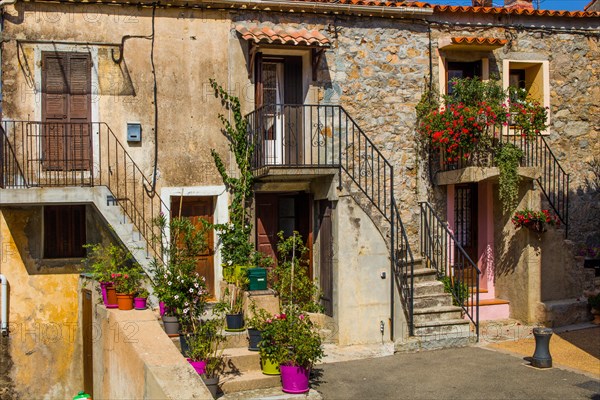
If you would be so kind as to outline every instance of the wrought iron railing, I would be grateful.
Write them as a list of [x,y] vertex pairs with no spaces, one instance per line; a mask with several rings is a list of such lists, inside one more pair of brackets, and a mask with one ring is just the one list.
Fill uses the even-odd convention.
[[430,162],[432,173],[448,171],[473,166],[491,167],[497,165],[495,159],[495,150],[505,143],[511,143],[524,153],[520,163],[520,167],[536,167],[541,169],[541,175],[537,180],[551,207],[565,227],[565,234],[568,235],[569,219],[569,191],[570,175],[565,172],[543,136],[539,134],[533,137],[519,134],[517,130],[512,128],[507,132],[506,128],[497,127],[491,130],[486,144],[480,144],[478,148],[468,155],[460,153],[457,160],[445,160],[443,148],[437,152],[431,152],[432,158]]
[[[161,257],[160,232],[153,221],[166,206],[157,193],[147,190],[152,185],[114,133],[106,123],[59,123],[24,121],[2,121],[3,133],[3,181],[6,188],[104,186],[108,188],[131,222],[148,244],[147,248],[149,255]],[[8,161],[7,147],[12,158]]]
[[0,188],[15,187],[25,185],[25,180],[24,175],[18,162],[13,148],[2,126],[0,126]]
[[[405,307],[406,318],[410,336],[414,336],[414,318],[413,314],[414,308],[414,258],[409,243],[405,228],[402,222],[400,214],[396,204],[393,205],[394,215],[393,222],[395,226],[393,232],[395,236],[393,242],[395,245],[393,256],[394,275],[393,279],[398,287],[399,292]],[[393,289],[391,294],[394,295]]]
[[391,314],[394,315],[394,284],[398,284],[398,289],[404,302],[411,335],[413,334],[412,326],[413,314],[412,300],[413,294],[412,278],[408,271],[412,273],[413,257],[394,197],[394,186],[393,167],[360,127],[340,105],[302,105],[280,104],[262,106],[246,116],[249,138],[253,144],[252,167],[256,175],[260,175],[268,169],[287,168],[301,169],[308,168],[334,168],[346,174],[390,225],[390,257],[394,276],[392,280]]
[[462,245],[448,227],[437,215],[429,203],[420,202],[421,220],[421,253],[429,268],[435,269],[439,278],[447,279],[447,286],[451,292],[454,304],[461,307],[464,313],[474,325],[477,338],[479,337],[479,281],[481,273],[477,266],[465,251]]
[[254,145],[252,167],[258,175],[267,168],[342,168],[389,223],[392,217],[392,201],[393,195],[392,166],[358,125],[340,105],[267,105],[259,108],[246,116],[251,139]]

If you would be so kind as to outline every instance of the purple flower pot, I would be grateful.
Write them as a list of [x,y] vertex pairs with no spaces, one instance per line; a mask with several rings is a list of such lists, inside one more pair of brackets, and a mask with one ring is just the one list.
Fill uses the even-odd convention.
[[280,365],[282,388],[283,392],[294,394],[305,393],[309,391],[309,379],[310,369],[302,367],[290,365]]
[[165,313],[165,303],[161,301],[159,303],[159,308],[160,316],[163,317]]
[[203,375],[205,373],[206,361],[204,360],[197,361],[193,361],[189,358],[186,359],[199,375]]
[[147,302],[147,298],[136,298],[138,297],[134,298],[134,308],[137,310],[145,310],[146,308]]
[[106,306],[108,304],[107,299],[107,290],[106,292],[107,286],[108,286],[112,284],[111,282],[100,282],[101,291],[103,302],[103,304]]

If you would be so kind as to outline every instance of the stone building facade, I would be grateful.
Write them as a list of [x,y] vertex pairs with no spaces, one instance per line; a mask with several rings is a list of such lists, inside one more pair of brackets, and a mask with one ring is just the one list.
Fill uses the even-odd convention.
[[[96,173],[120,174],[113,153],[124,159],[123,177],[137,190],[154,186],[163,203],[143,203],[139,208],[168,211],[182,196],[215,223],[227,222],[228,195],[209,155],[212,148],[224,156],[230,170],[234,170],[218,113],[228,116],[208,82],[212,77],[240,99],[244,113],[259,109],[268,95],[277,103],[297,105],[282,112],[287,129],[270,119],[271,130],[259,155],[273,159],[276,166],[259,176],[254,207],[256,244],[273,249],[269,237],[291,218],[296,229],[303,230],[312,249],[313,275],[327,291],[328,313],[335,328],[330,339],[342,345],[393,340],[409,344],[407,307],[395,285],[390,255],[407,249],[391,249],[390,217],[394,211],[388,199],[392,190],[414,257],[419,259],[422,229],[419,202],[433,202],[442,221],[454,221],[453,199],[459,180],[442,183],[431,173],[430,161],[416,133],[415,107],[428,85],[444,91],[449,71],[460,65],[479,65],[482,79],[497,77],[507,86],[511,68],[540,80],[535,94],[549,109],[549,125],[545,138],[560,165],[569,173],[569,242],[562,231],[550,230],[542,239],[512,229],[509,216],[499,211],[494,179],[472,180],[485,195],[487,242],[480,244],[476,262],[483,271],[481,282],[494,288],[494,298],[505,301],[507,315],[528,322],[557,324],[573,315],[581,319],[586,313],[572,305],[591,281],[573,256],[579,246],[600,245],[597,168],[600,151],[600,14],[509,8],[435,6],[420,2],[399,3],[335,1],[245,2],[241,0],[173,2],[168,5],[55,2],[36,0],[4,5],[1,61],[4,150],[9,143],[22,170],[36,163],[26,186],[9,177],[17,172],[5,168],[0,193],[1,272],[11,284],[9,321],[13,331],[9,349],[14,364],[11,378],[21,397],[69,397],[81,387],[82,347],[77,299],[76,257],[47,258],[43,230],[44,210],[59,205],[86,205],[86,240],[133,242],[132,235],[112,222],[127,217],[127,208],[109,207],[107,194],[88,180]],[[84,61],[85,103],[92,159],[88,173],[79,181],[44,183],[53,176],[64,180],[66,168],[40,168],[44,161],[26,148],[38,136],[56,113],[61,125],[78,121],[70,108],[53,114],[48,95],[54,94],[46,71],[56,58],[72,72]],[[294,147],[295,156],[306,161],[309,154],[345,158],[344,168],[334,163],[288,162],[291,127],[301,133],[303,146]],[[520,207],[549,207],[534,179],[522,181]],[[207,273],[216,297],[222,275],[217,235]],[[58,365],[33,387],[29,365],[51,363]],[[141,141],[128,140],[128,127],[141,127]],[[121,186],[101,181],[118,199]],[[281,152],[268,153],[267,146],[284,146]],[[334,143],[330,153],[318,146],[322,143]],[[58,81],[78,84],[65,75]],[[54,333],[56,326],[62,328],[59,340]],[[493,253],[492,264],[482,253]]]

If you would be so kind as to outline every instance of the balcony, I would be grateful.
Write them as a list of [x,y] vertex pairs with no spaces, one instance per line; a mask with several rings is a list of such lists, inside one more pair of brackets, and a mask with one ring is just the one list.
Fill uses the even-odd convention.
[[438,185],[444,185],[477,182],[498,177],[499,173],[496,154],[502,145],[509,143],[515,146],[522,151],[523,155],[520,161],[519,175],[532,180],[540,178],[543,172],[542,166],[548,164],[549,156],[545,148],[545,142],[540,134],[532,138],[524,136],[518,133],[513,129],[509,129],[494,126],[487,134],[487,140],[481,140],[473,151],[466,155],[461,151],[454,160],[449,160],[444,157],[446,148],[442,147],[431,152],[430,157],[430,165],[432,176],[435,176],[434,182]]

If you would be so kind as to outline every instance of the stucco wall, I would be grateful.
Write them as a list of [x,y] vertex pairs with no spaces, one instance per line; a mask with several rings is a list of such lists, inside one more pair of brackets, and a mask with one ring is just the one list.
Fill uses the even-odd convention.
[[[389,340],[390,296],[390,271],[389,250],[382,236],[371,220],[350,196],[340,196],[336,209],[337,230],[340,234],[337,246],[337,264],[334,268],[335,289],[334,294],[334,317],[339,327],[338,340],[340,345],[367,343],[379,343],[383,340]],[[384,334],[380,333],[380,320],[384,323]],[[386,279],[381,278],[381,272],[386,272]],[[402,326],[404,321],[400,320],[395,323]],[[399,302],[396,307],[402,307]]]
[[11,227],[7,222],[5,209],[0,214],[0,242],[3,246],[0,250],[0,272],[6,276],[10,287],[9,308],[9,327],[10,333],[9,350],[13,365],[10,375],[16,394],[21,398],[53,399],[58,398],[72,398],[81,388],[82,377],[81,348],[78,330],[78,315],[77,274],[30,274],[24,264],[25,255],[21,254],[16,245],[15,240],[24,240],[22,231]]
[[92,290],[92,322],[94,399],[212,399],[211,395],[199,376],[181,354],[159,324],[153,312],[149,310],[140,311],[136,310],[127,311],[106,309],[102,304],[95,285],[86,278],[81,278],[80,287]]

